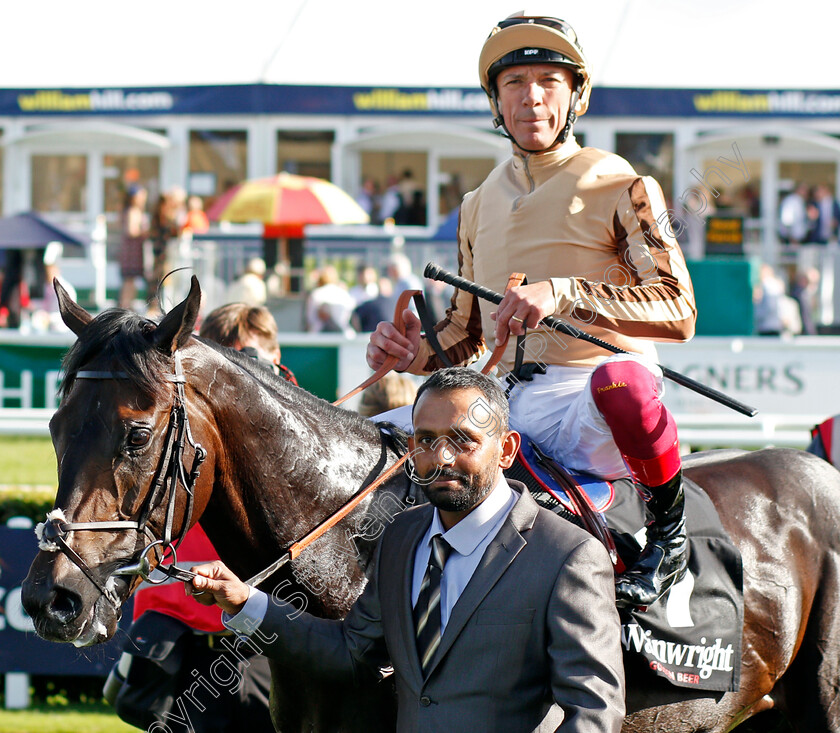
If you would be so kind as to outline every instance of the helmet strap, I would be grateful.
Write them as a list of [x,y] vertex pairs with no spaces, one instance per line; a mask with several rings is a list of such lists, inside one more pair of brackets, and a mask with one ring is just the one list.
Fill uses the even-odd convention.
[[527,153],[542,153],[566,141],[571,133],[577,116],[575,110],[577,104],[581,95],[583,84],[583,79],[578,75],[576,75],[576,84],[570,96],[569,107],[565,126],[551,144],[543,149],[536,150],[523,148],[513,137],[506,128],[504,119],[501,113],[497,93],[494,88],[492,94],[493,107],[497,110],[497,114],[493,121],[494,128],[501,128],[501,132],[502,136],[510,140]]

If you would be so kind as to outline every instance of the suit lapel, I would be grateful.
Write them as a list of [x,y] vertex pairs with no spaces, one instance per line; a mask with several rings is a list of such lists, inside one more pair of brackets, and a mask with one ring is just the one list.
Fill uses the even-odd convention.
[[538,511],[538,506],[523,485],[511,480],[510,485],[521,492],[521,496],[512,509],[496,536],[487,548],[479,564],[453,609],[443,634],[440,645],[429,670],[430,675],[448,651],[486,596],[506,571],[518,554],[527,543],[521,532],[532,527]]

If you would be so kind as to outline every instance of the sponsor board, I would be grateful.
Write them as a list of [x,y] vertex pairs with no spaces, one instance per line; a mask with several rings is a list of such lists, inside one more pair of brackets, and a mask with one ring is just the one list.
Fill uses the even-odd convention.
[[[0,673],[18,672],[41,675],[106,675],[119,655],[125,634],[118,630],[114,640],[86,649],[78,649],[72,645],[45,641],[36,635],[32,621],[23,608],[21,601],[21,586],[38,551],[37,541],[33,529],[13,529],[0,526]],[[123,605],[123,616],[119,627],[125,631],[131,623],[133,601]]]
[[[259,84],[168,86],[146,88],[0,89],[0,115],[19,116],[45,115],[62,116],[149,114],[287,114],[359,115],[372,114],[433,116],[438,115],[479,115],[489,122],[489,108],[486,94],[479,87],[452,87],[410,88]],[[717,90],[598,87],[593,95],[589,116],[655,117],[830,118],[840,113],[840,90]]]

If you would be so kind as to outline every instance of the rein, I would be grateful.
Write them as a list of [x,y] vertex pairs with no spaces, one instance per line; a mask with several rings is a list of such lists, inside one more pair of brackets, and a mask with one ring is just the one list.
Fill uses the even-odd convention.
[[[152,540],[141,552],[138,562],[117,569],[111,575],[140,575],[145,580],[153,583],[166,581],[150,580],[151,564],[148,558],[150,552],[160,545],[161,561],[170,552],[174,564],[160,570],[170,576],[176,560],[176,550],[188,529],[194,505],[194,486],[199,474],[200,467],[207,455],[205,449],[195,441],[191,431],[184,393],[185,380],[179,351],[174,353],[175,373],[163,375],[165,379],[175,384],[173,404],[170,414],[165,443],[152,489],[143,504],[138,519],[89,522],[68,522],[60,517],[47,517],[47,521],[39,526],[39,538],[47,549],[59,550],[68,557],[115,607],[120,606],[110,578],[103,586],[88,565],[66,542],[68,534],[75,531],[117,531],[132,530]],[[163,538],[157,539],[148,527],[149,518],[168,493],[169,498],[166,510]],[[177,487],[180,482],[187,495],[187,503],[180,531],[173,537]],[[104,380],[129,378],[126,372],[82,370],[76,373],[76,379]],[[188,475],[183,462],[185,440],[194,450],[193,463]]]

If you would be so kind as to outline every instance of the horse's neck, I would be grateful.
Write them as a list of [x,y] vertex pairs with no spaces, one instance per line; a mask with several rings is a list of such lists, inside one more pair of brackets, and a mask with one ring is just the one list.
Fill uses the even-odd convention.
[[225,546],[237,546],[236,554],[241,557],[247,549],[257,565],[276,559],[278,549],[299,538],[344,503],[379,470],[394,460],[393,452],[386,452],[377,430],[370,425],[326,404],[304,391],[292,388],[272,390],[251,380],[232,364],[225,380],[216,372],[211,379],[203,381],[203,398],[212,411],[219,437],[213,492],[202,522],[221,555]]

